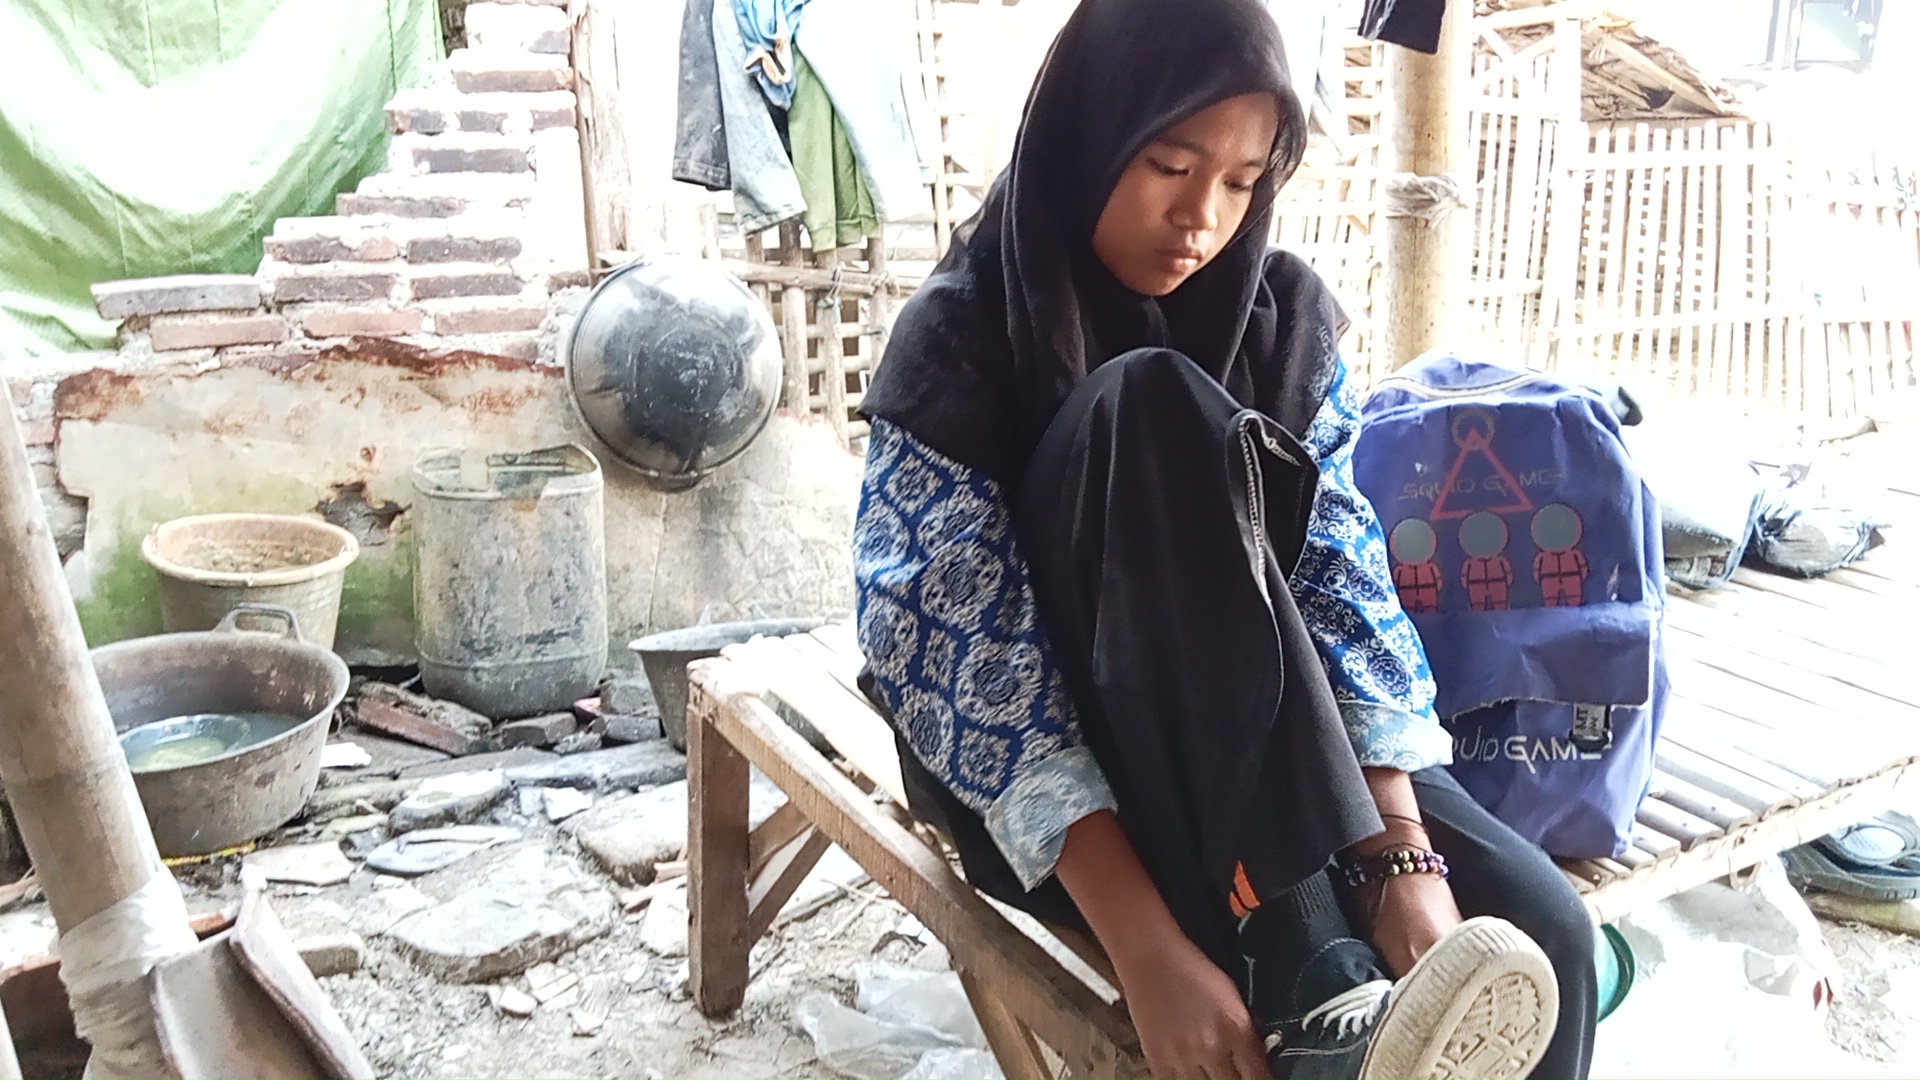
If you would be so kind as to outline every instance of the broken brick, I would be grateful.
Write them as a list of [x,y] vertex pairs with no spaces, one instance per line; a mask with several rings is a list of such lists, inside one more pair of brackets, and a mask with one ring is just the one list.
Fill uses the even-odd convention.
[[451,702],[425,697],[384,683],[368,682],[363,684],[354,711],[356,722],[361,726],[454,755],[466,755],[498,749],[491,721],[484,716]]
[[221,347],[240,344],[270,344],[284,341],[288,334],[286,321],[278,315],[261,314],[239,316],[217,315],[180,315],[155,317],[150,327],[151,345],[157,351]]
[[409,218],[435,218],[455,216],[466,210],[466,200],[453,196],[379,196],[354,193],[341,193],[336,198],[336,214],[343,216],[363,216],[382,215]]
[[442,348],[535,363],[541,358],[540,335],[536,333],[502,333],[494,334],[444,337],[440,343]]
[[410,278],[408,286],[411,296],[416,299],[432,299],[483,296],[519,295],[524,286],[517,276],[508,271],[488,268],[452,269],[436,272],[421,272]]
[[447,112],[441,109],[428,106],[396,107],[391,105],[386,110],[388,129],[392,134],[416,134],[431,135],[445,133],[451,126]]
[[533,746],[538,747],[549,746],[574,733],[577,723],[571,711],[548,714],[502,724],[497,733],[498,738],[503,747]]
[[93,284],[91,290],[97,310],[102,317],[112,319],[170,313],[224,310],[245,310],[257,308],[260,302],[260,284],[252,275],[218,274],[197,274],[122,280]]
[[531,161],[526,148],[508,146],[470,147],[421,145],[410,148],[410,157],[416,169],[431,173],[514,173],[531,171]]
[[437,310],[434,314],[435,332],[442,335],[461,335],[507,333],[540,329],[548,313],[543,305],[514,305],[510,306],[478,306]]
[[282,218],[264,242],[267,257],[286,263],[311,264],[335,262],[379,262],[397,258],[400,246],[381,224],[348,217],[317,217]]
[[[350,301],[385,299],[390,295],[398,279],[394,273],[349,272],[318,274],[284,274],[275,278],[273,288],[275,302],[281,304],[305,302]],[[328,264],[336,268],[342,264]]]
[[522,253],[522,241],[516,236],[439,235],[418,237],[409,241],[406,247],[406,260],[416,263],[467,262],[508,262]]
[[467,48],[453,51],[448,61],[455,85],[462,93],[517,92],[538,92],[573,89],[573,72],[564,55],[538,54],[512,50]]
[[460,131],[482,133],[500,133],[504,131],[509,114],[505,111],[481,109],[462,109],[457,113]]
[[306,335],[313,338],[357,336],[397,336],[424,332],[426,316],[418,309],[390,310],[358,308],[330,308],[313,310],[301,316],[301,327]]

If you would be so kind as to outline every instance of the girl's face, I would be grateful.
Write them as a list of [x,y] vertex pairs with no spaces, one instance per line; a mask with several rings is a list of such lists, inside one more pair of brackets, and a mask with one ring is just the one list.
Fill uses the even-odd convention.
[[1270,94],[1256,93],[1225,99],[1162,133],[1127,165],[1096,224],[1092,246],[1103,264],[1128,289],[1147,296],[1166,296],[1213,259],[1237,232],[1251,204],[1254,187],[1267,168],[1279,125],[1278,106]]

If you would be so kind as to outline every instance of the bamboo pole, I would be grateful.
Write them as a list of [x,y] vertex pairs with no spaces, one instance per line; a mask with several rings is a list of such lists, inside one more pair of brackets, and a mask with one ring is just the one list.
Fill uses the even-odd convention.
[[1471,226],[1474,183],[1464,149],[1472,7],[1463,0],[1451,0],[1446,6],[1437,53],[1433,57],[1397,46],[1388,48],[1385,121],[1389,143],[1389,173],[1397,176],[1430,179],[1452,176],[1468,209],[1444,207],[1429,217],[1395,206],[1406,201],[1386,192],[1385,302],[1377,348],[1388,369],[1398,368],[1428,350],[1447,342],[1460,324],[1458,295],[1468,269],[1466,235]]
[[0,687],[0,770],[16,819],[58,928],[63,934],[135,892],[156,875],[166,874],[119,745],[43,511],[11,408],[0,408],[0,578]]

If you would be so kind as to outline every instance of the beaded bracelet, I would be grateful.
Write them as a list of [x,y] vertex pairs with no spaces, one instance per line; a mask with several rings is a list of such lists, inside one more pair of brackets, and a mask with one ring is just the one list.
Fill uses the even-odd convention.
[[1436,874],[1445,880],[1449,873],[1444,857],[1433,851],[1410,847],[1398,847],[1373,857],[1350,856],[1345,861],[1344,869],[1349,886],[1356,887],[1372,881],[1383,881],[1392,877],[1418,873]]

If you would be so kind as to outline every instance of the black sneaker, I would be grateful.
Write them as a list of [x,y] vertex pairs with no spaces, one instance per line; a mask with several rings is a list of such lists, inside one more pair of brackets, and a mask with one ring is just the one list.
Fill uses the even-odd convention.
[[1393,992],[1394,983],[1381,979],[1367,982],[1332,997],[1299,1018],[1269,1025],[1264,1032],[1266,1054],[1275,1080],[1345,1080],[1359,1076],[1369,1048],[1373,1031]]
[[1558,986],[1549,961],[1533,941],[1502,918],[1480,917],[1468,920],[1437,942],[1397,984],[1375,979],[1333,996],[1299,1018],[1265,1028],[1267,1054],[1276,1079],[1337,1078],[1368,1080],[1435,1080],[1458,1077],[1511,1080],[1527,1076],[1543,1055],[1557,1022]]

